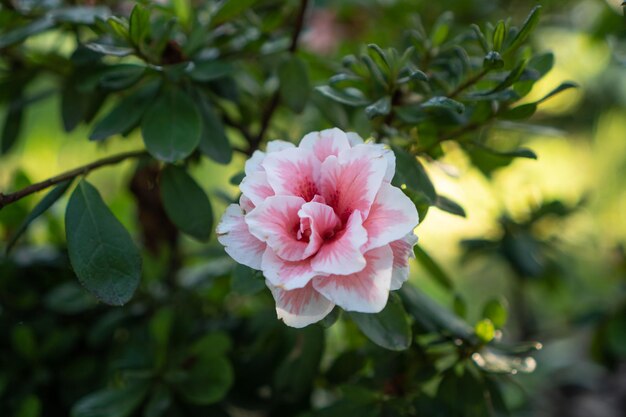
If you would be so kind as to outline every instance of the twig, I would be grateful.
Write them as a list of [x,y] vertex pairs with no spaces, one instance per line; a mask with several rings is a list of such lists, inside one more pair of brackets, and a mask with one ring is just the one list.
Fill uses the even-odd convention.
[[[251,155],[260,145],[269,127],[272,118],[278,106],[280,100],[279,91],[276,91],[272,96],[263,113],[261,121],[261,125],[258,134],[249,140],[249,144],[248,155]],[[298,41],[304,26],[304,21],[308,5],[308,0],[301,0],[296,22],[293,31],[290,44],[288,51],[293,54],[297,51]]]
[[489,68],[483,68],[482,70],[473,76],[468,79],[454,90],[447,96],[450,98],[454,98],[462,92],[482,79],[490,70]]
[[28,186],[13,193],[7,194],[0,193],[0,209],[25,197],[50,187],[57,184],[81,175],[86,175],[91,171],[104,166],[116,164],[124,160],[131,158],[135,158],[147,155],[147,151],[133,151],[115,155],[95,161],[86,165],[79,167],[43,181]]

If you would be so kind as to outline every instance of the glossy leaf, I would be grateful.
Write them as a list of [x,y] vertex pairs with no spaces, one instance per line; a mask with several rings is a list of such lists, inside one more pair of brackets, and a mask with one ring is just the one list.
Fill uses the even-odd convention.
[[466,217],[466,213],[462,206],[450,199],[444,196],[438,195],[435,204],[436,207],[448,213],[462,217]]
[[366,336],[373,342],[386,349],[398,351],[407,349],[410,346],[412,338],[412,333],[407,314],[399,298],[396,294],[392,293],[385,308],[380,313],[372,314],[350,312],[349,314],[352,319]]
[[258,0],[224,0],[212,19],[212,23],[215,25],[218,25],[234,18],[241,14],[254,5]]
[[521,28],[507,49],[507,52],[516,50],[518,48],[524,43],[534,28],[538,23],[540,18],[541,10],[541,6],[535,6],[531,11],[529,15],[526,19]]
[[336,89],[328,86],[322,86],[315,88],[318,92],[334,101],[350,106],[356,107],[363,106],[369,104],[368,100],[364,97],[360,91],[354,89],[345,91]]
[[185,373],[181,380],[176,386],[182,398],[187,402],[198,405],[207,405],[215,403],[221,400],[227,393],[233,383],[234,376],[231,364],[224,356],[214,354],[210,351],[205,351],[196,357],[193,367]]
[[59,285],[51,290],[44,298],[44,305],[51,311],[61,314],[79,314],[85,311],[92,309],[97,306],[97,299],[75,282],[71,281]]
[[129,20],[129,33],[131,41],[137,46],[142,45],[144,41],[150,34],[150,10],[140,4],[136,4],[133,8]]
[[206,61],[195,62],[194,65],[189,72],[189,76],[196,81],[204,82],[211,81],[226,77],[233,74],[234,69],[231,64],[222,61],[214,60]]
[[69,7],[62,7],[51,10],[48,14],[48,16],[57,22],[90,25],[94,24],[97,19],[105,19],[110,16],[111,10],[105,6],[98,6],[94,7],[90,6],[73,6]]
[[187,172],[182,168],[172,165],[168,165],[162,173],[160,184],[162,200],[166,212],[168,216],[177,227],[183,232],[199,240],[205,241],[209,238],[213,228],[213,214],[211,205],[207,195],[203,190]]
[[71,411],[71,417],[126,417],[131,415],[144,399],[148,390],[148,385],[144,383],[136,383],[120,388],[110,388],[94,392],[80,399],[73,407]]
[[26,231],[30,224],[51,207],[67,190],[71,184],[73,180],[68,180],[59,184],[48,193],[32,210],[15,232],[7,244],[6,253],[9,253],[21,235]]
[[403,186],[416,192],[422,193],[427,199],[430,204],[434,204],[437,198],[436,192],[432,183],[420,161],[416,157],[397,147],[392,147],[396,158],[397,170],[393,180],[393,184],[402,188]]
[[452,280],[446,272],[441,268],[437,262],[433,260],[427,252],[419,244],[414,246],[413,250],[417,260],[427,271],[432,278],[445,288],[449,290],[454,289],[454,284]]
[[493,50],[500,51],[502,47],[506,33],[506,29],[504,21],[500,20],[496,26],[495,30],[494,30],[492,42],[493,46]]
[[391,110],[391,99],[389,96],[385,96],[374,103],[366,107],[365,110],[367,117],[371,119],[380,116],[384,116],[389,114]]
[[22,108],[12,108],[11,104],[9,104],[9,109],[7,109],[5,118],[0,137],[0,155],[3,155],[10,151],[18,139],[23,126],[24,112]]
[[119,57],[124,57],[133,54],[134,50],[132,48],[110,45],[98,43],[88,43],[84,45],[89,49],[95,52],[105,55],[109,55]]
[[281,99],[290,109],[296,113],[301,113],[304,109],[307,103],[310,93],[311,88],[307,68],[303,60],[295,55],[291,55],[281,63],[278,69],[278,76],[280,83],[279,91]]
[[239,294],[246,295],[252,295],[261,291],[265,288],[265,284],[262,273],[246,266],[237,263],[233,272],[231,282],[231,290]]
[[200,114],[196,105],[186,93],[175,88],[167,88],[147,110],[143,117],[141,127],[142,133],[147,150],[156,158],[166,162],[173,162],[187,157],[194,151],[200,141],[202,127]]
[[225,129],[220,119],[216,114],[206,96],[200,92],[194,95],[202,120],[202,131],[199,146],[200,151],[215,161],[222,164],[229,164],[232,158],[233,150],[226,134]]
[[421,103],[421,107],[425,109],[443,109],[452,111],[459,114],[464,112],[465,106],[461,103],[455,100],[451,99],[447,97],[440,96],[436,96],[431,98],[422,104]]
[[107,207],[96,189],[85,180],[82,180],[73,192],[68,204],[65,218],[68,252],[71,264],[81,284],[101,301],[111,305],[122,305],[129,301],[139,284],[141,276],[141,257],[128,232]]

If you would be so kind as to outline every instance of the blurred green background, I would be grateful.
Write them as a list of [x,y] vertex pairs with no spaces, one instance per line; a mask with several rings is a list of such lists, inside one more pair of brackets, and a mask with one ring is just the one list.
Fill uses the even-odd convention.
[[[471,165],[463,151],[448,143],[445,158],[426,166],[440,193],[451,196],[466,209],[466,219],[433,209],[416,230],[422,246],[449,273],[468,306],[470,321],[477,319],[484,301],[494,297],[504,297],[513,312],[504,337],[540,340],[544,348],[536,354],[537,368],[533,374],[514,376],[516,382],[504,392],[517,416],[622,416],[626,407],[626,240],[626,26],[619,0],[583,0],[579,1],[543,1],[543,18],[532,40],[539,51],[552,51],[556,57],[554,69],[536,85],[526,102],[543,96],[564,79],[580,85],[544,103],[528,124],[498,123],[488,134],[521,141],[538,155],[538,160],[521,159],[495,172],[490,180]],[[356,51],[361,44],[375,42],[382,46],[398,44],[402,28],[410,26],[415,12],[428,26],[442,11],[451,10],[460,24],[511,18],[520,22],[534,4],[524,1],[462,1],[344,0],[315,2],[303,40],[304,54],[322,54],[331,60]],[[20,141],[10,153],[0,158],[0,190],[11,190],[27,180],[33,183],[106,155],[142,148],[140,133],[99,144],[85,141],[90,129],[83,125],[69,135],[63,130],[59,114],[59,101],[56,95],[29,108]],[[557,201],[575,209],[565,217],[547,216],[532,225],[531,233],[549,245],[549,250],[537,252],[539,271],[532,277],[522,276],[502,256],[468,253],[460,242],[466,239],[498,239],[503,236],[502,215],[516,223],[524,223],[542,203]],[[97,171],[89,176],[121,222],[137,236],[136,207],[126,185],[134,165],[130,162]],[[238,153],[228,167],[204,159],[190,172],[210,195],[237,196],[238,188],[229,184],[229,178],[241,170],[245,158]],[[21,245],[32,251],[44,251],[47,245],[62,244],[64,200],[31,226]],[[275,122],[284,139],[297,140],[306,132],[329,126],[314,107],[298,116],[279,112]],[[32,197],[0,211],[0,236],[5,238],[39,198]],[[411,281],[447,306],[453,306],[453,295],[443,290],[413,261]],[[68,40],[51,31],[28,40],[30,47],[44,50]],[[345,333],[340,323],[329,330],[329,346],[342,349]],[[320,84],[330,75],[329,68],[313,64],[311,74],[314,84]],[[185,239],[185,253],[202,254],[207,246]],[[227,202],[213,197],[214,212],[220,216]],[[235,131],[228,131],[232,142],[242,141]]]

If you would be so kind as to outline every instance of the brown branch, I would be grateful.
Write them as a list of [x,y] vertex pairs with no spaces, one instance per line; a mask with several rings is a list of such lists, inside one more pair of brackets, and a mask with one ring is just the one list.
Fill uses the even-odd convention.
[[482,79],[490,70],[489,68],[483,68],[480,72],[469,78],[463,83],[460,85],[447,96],[450,98],[454,98],[462,92]]
[[104,166],[116,164],[130,158],[135,158],[147,155],[147,151],[133,151],[115,155],[95,161],[86,165],[79,167],[43,181],[28,186],[13,193],[7,194],[0,193],[0,209],[25,197],[65,181],[81,175],[85,175],[96,169]]
[[[269,127],[272,118],[279,104],[280,100],[279,91],[277,90],[272,96],[262,115],[261,124],[258,134],[249,141],[248,155],[251,155],[260,145]],[[292,34],[290,45],[288,50],[292,55],[297,51],[299,38],[304,27],[304,22],[306,13],[308,6],[308,0],[301,0],[296,22]]]

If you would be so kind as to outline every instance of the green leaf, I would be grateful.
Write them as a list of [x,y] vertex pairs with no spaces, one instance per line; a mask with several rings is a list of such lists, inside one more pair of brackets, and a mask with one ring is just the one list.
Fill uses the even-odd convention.
[[202,120],[202,131],[199,146],[200,151],[215,161],[221,164],[228,164],[232,159],[233,151],[221,120],[216,115],[209,101],[202,92],[198,92],[194,95]]
[[397,169],[393,180],[393,184],[401,188],[405,187],[416,192],[423,194],[431,205],[437,201],[437,195],[433,185],[424,168],[416,157],[397,147],[392,147],[396,158]]
[[133,412],[142,402],[148,390],[148,385],[144,383],[134,383],[121,388],[109,388],[94,392],[80,399],[72,408],[71,413],[71,417],[125,417],[130,416]]
[[49,16],[45,16],[42,18],[31,22],[23,26],[21,26],[0,36],[0,49],[2,49],[22,41],[32,36],[50,29],[54,26],[54,21]]
[[506,323],[508,314],[503,302],[497,299],[491,299],[484,305],[482,313],[482,317],[491,321],[496,329],[502,329]]
[[437,20],[434,25],[432,31],[430,38],[433,46],[438,46],[442,44],[446,39],[448,35],[450,28],[451,23],[453,19],[453,14],[448,11],[442,14]]
[[475,332],[479,339],[484,343],[488,343],[494,338],[495,334],[495,328],[493,323],[488,319],[481,319],[475,326]]
[[329,86],[320,86],[316,88],[318,92],[336,102],[355,107],[365,106],[369,104],[369,101],[363,95],[359,90],[353,89],[340,90],[333,88]]
[[554,55],[551,51],[543,54],[536,55],[531,58],[527,66],[539,72],[540,77],[542,77],[546,74],[553,68],[554,64]]
[[455,337],[471,342],[475,342],[475,337],[473,329],[467,323],[460,319],[453,313],[446,309],[419,290],[409,284],[404,284],[399,293],[407,310],[415,320],[427,329],[434,331],[438,330],[445,331]]
[[259,292],[265,288],[265,283],[261,273],[241,264],[237,264],[233,272],[231,282],[231,290],[236,293],[244,295],[252,295]]
[[425,109],[443,109],[452,111],[460,114],[464,112],[465,106],[461,103],[457,101],[444,96],[437,96],[431,98],[419,106]]
[[549,93],[535,103],[541,103],[554,96],[566,90],[579,87],[577,83],[571,82],[563,82],[557,87],[551,91]]
[[466,214],[462,206],[450,199],[444,196],[438,195],[435,204],[436,207],[448,213],[463,217],[466,217]]
[[532,159],[537,159],[537,155],[531,150],[527,148],[519,148],[514,150],[508,151],[499,151],[486,147],[481,148],[491,154],[504,157],[514,158],[518,157]]
[[463,298],[458,294],[455,294],[455,296],[453,302],[453,307],[455,314],[461,318],[465,319],[467,315],[467,304]]
[[483,50],[484,53],[488,53],[490,49],[489,48],[487,41],[482,31],[479,26],[475,24],[471,24],[471,28],[473,31],[476,39]]
[[94,117],[104,102],[105,96],[102,94],[94,92],[83,93],[77,90],[75,85],[68,83],[63,89],[61,93],[61,114],[64,128],[66,132],[71,132],[83,121],[88,122]]
[[493,44],[493,50],[499,52],[501,49],[505,38],[506,32],[506,27],[504,21],[500,20],[496,26],[494,30],[492,42]]
[[213,228],[213,214],[211,205],[207,195],[203,190],[187,172],[185,169],[172,165],[168,165],[162,172],[160,184],[162,200],[166,212],[168,216],[177,227],[183,232],[201,241],[205,241],[209,238]]
[[535,113],[537,109],[537,103],[527,103],[507,110],[499,114],[498,117],[502,119],[509,120],[522,120],[527,119]]
[[258,0],[224,0],[221,4],[220,8],[216,12],[213,17],[212,22],[213,26],[219,25],[227,21],[231,20],[248,9],[252,7]]
[[63,314],[78,314],[96,307],[97,301],[92,295],[83,288],[79,286],[76,282],[70,281],[59,285],[51,290],[44,298],[44,305],[50,310],[56,313]]
[[147,84],[135,92],[121,99],[113,109],[105,116],[96,122],[88,139],[96,142],[117,134],[125,134],[138,125],[152,99],[156,93],[156,89],[160,86],[159,82]]
[[68,251],[71,264],[81,284],[101,301],[111,305],[122,305],[129,301],[138,286],[141,276],[141,257],[128,232],[109,210],[96,189],[85,180],[82,180],[75,189],[68,203],[65,220]]
[[27,229],[32,222],[40,216],[54,204],[67,190],[71,184],[73,180],[66,180],[55,187],[39,202],[29,214],[18,228],[8,243],[6,249],[6,253],[8,254],[19,238]]
[[133,44],[139,47],[150,34],[151,27],[150,26],[150,10],[140,4],[135,4],[129,19],[129,32],[130,38]]
[[95,23],[96,19],[105,19],[109,17],[112,11],[106,6],[98,6],[94,7],[88,6],[72,6],[70,7],[63,7],[52,9],[48,14],[54,21],[62,23],[71,23],[76,24],[91,25]]
[[427,252],[419,245],[415,245],[413,249],[417,261],[425,268],[432,278],[445,288],[449,290],[454,290],[454,284],[452,280],[445,271],[441,268],[437,262],[433,260]]
[[146,71],[146,67],[140,65],[128,64],[118,64],[110,67],[100,74],[99,85],[104,88],[110,90],[120,90],[128,88],[138,82]]
[[16,108],[10,104],[6,114],[0,138],[0,155],[6,154],[15,144],[20,134],[23,124],[23,117],[24,113],[22,108]]
[[281,99],[294,113],[301,113],[304,109],[307,103],[311,89],[307,68],[303,60],[295,55],[292,54],[279,65],[277,73],[280,82],[279,91]]
[[184,400],[190,403],[200,405],[207,405],[215,403],[219,401],[226,395],[233,383],[234,375],[232,367],[229,361],[224,357],[218,354],[214,354],[209,351],[197,356],[192,368],[181,378],[182,380],[175,386]]
[[523,24],[521,28],[507,49],[507,53],[514,51],[518,48],[525,42],[529,35],[532,31],[539,21],[541,12],[541,6],[538,5],[533,8]]
[[379,116],[384,116],[389,114],[391,110],[391,99],[388,95],[380,99],[374,103],[370,105],[365,108],[365,113],[369,119],[372,119]]
[[386,306],[381,312],[376,314],[351,312],[349,314],[352,319],[366,336],[374,343],[386,349],[397,351],[404,350],[410,346],[412,339],[412,333],[411,328],[407,314],[397,294],[391,293]]
[[105,55],[109,55],[119,57],[124,57],[133,54],[134,50],[131,48],[111,45],[96,43],[88,43],[84,45],[89,49],[100,54]]
[[148,109],[143,117],[141,127],[144,140],[147,150],[156,158],[166,162],[173,162],[185,158],[191,154],[199,144],[202,129],[200,115],[197,107],[187,94],[175,88],[169,88],[162,93]]
[[172,396],[170,390],[163,384],[158,384],[152,391],[146,403],[144,410],[143,417],[159,417],[163,416],[168,409],[172,403]]
[[189,72],[189,76],[196,81],[203,82],[212,81],[232,75],[234,71],[234,67],[229,63],[216,60],[211,60],[209,61],[205,61],[195,62]]
[[37,396],[32,394],[29,394],[22,400],[14,416],[17,417],[40,417],[42,407],[41,402]]
[[527,64],[527,60],[523,60],[507,75],[505,79],[490,91],[483,95],[490,95],[504,90],[512,85],[517,81],[518,81],[525,69]]

